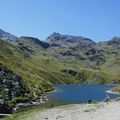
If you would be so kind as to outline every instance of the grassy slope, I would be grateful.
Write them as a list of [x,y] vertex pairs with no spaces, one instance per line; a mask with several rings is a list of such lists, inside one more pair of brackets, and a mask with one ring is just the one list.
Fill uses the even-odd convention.
[[[23,47],[23,45],[21,46],[14,43],[9,43],[6,41],[0,40],[0,63],[2,63],[19,75],[22,76],[23,80],[25,80],[29,87],[32,93],[38,93],[42,91],[48,91],[54,89],[50,86],[53,84],[64,83],[70,83],[87,82],[106,83],[110,83],[115,81],[112,80],[118,80],[118,77],[113,75],[109,75],[108,73],[95,70],[88,69],[84,69],[75,63],[71,62],[60,61],[56,59],[55,59],[47,52],[43,52],[43,48],[42,48],[39,46],[35,46],[27,44]],[[76,76],[71,73],[68,72],[71,70],[76,72]],[[62,72],[63,70],[67,70],[67,72]]]
[[98,49],[101,50],[105,57],[106,61],[105,62],[101,67],[101,69],[112,74],[120,74],[120,66],[119,68],[120,64],[120,49],[119,44],[114,44],[116,45],[112,44],[108,44],[107,42],[99,45],[98,44]]
[[[106,60],[104,64],[101,66],[101,70],[107,72],[108,74],[116,76],[118,79],[116,79],[117,83],[120,83],[119,78],[120,80],[120,48],[119,44],[114,44],[110,42],[114,42],[114,40],[110,40],[112,41],[104,42],[97,45],[99,46],[97,46],[100,51],[102,51],[102,52],[104,55]],[[119,85],[113,89],[113,91],[118,92],[120,92],[120,87]],[[119,41],[118,39],[117,41]]]
[[[66,76],[59,73],[60,69],[60,68],[64,66],[64,64],[55,60],[48,60],[48,57],[40,53],[40,52],[32,54],[27,51],[29,53],[27,53],[23,50],[19,49],[19,48],[16,44],[5,42],[7,41],[0,40],[0,63],[2,63],[6,66],[12,70],[16,73],[20,75],[26,81],[28,85],[31,90],[32,91],[39,92],[43,90],[46,91],[52,90],[53,89],[51,86],[52,83],[56,84],[59,83],[76,83],[74,82],[76,81],[71,78],[66,78]],[[26,54],[28,54],[27,56],[26,58]]]

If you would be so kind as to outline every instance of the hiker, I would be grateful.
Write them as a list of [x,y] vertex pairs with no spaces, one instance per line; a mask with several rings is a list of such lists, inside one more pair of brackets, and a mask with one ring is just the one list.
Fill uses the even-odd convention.
[[88,102],[89,105],[92,101],[92,99],[89,99]]
[[52,109],[54,106],[52,102],[51,107]]
[[108,95],[106,95],[106,97],[104,101],[104,102],[108,102],[110,100],[110,96]]

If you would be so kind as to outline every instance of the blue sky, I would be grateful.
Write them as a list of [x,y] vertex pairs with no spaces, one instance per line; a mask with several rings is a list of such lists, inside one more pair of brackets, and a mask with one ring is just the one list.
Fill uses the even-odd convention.
[[14,34],[18,36],[22,36],[23,35],[36,37],[42,40],[46,38],[49,35],[54,32],[58,32],[62,34],[78,35],[88,37],[96,41],[107,40],[111,39],[114,36],[120,36],[120,0],[0,0],[0,28],[4,30]]

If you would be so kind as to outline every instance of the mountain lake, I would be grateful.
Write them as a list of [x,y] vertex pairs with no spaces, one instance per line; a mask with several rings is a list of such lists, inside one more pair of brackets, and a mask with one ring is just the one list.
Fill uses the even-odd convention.
[[61,84],[59,85],[54,85],[55,91],[48,93],[48,95],[52,101],[54,101],[64,103],[70,103],[74,104],[79,103],[84,103],[88,101],[89,100],[102,101],[104,101],[107,96],[109,96],[110,99],[114,99],[115,98],[120,97],[120,94],[116,93],[114,93],[110,92],[110,89],[115,86],[117,85],[109,85],[93,84]]

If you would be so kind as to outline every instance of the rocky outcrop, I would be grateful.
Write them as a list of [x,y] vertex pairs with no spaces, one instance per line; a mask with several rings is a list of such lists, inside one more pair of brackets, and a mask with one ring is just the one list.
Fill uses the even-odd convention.
[[21,77],[14,73],[10,70],[1,64],[0,65],[0,79],[1,93],[2,95],[4,92],[4,99],[8,100],[12,100],[13,97],[23,96],[25,93],[25,89],[26,89],[24,84],[25,84],[22,79]]
[[32,106],[34,105],[38,105],[47,101],[48,100],[46,96],[46,93],[39,93],[37,96],[37,98],[32,97],[32,93],[30,93],[28,86],[26,84],[19,75],[16,74],[12,71],[6,67],[2,64],[0,64],[0,113],[2,113],[6,114],[11,113],[22,107]]
[[27,99],[29,93],[28,93],[27,89],[28,89],[25,83],[20,76],[19,76],[10,70],[6,67],[1,64],[0,65],[0,113],[8,113],[9,109],[10,109],[8,103],[13,100],[13,99],[18,97],[18,98],[22,97],[21,98],[24,96],[26,96]]

